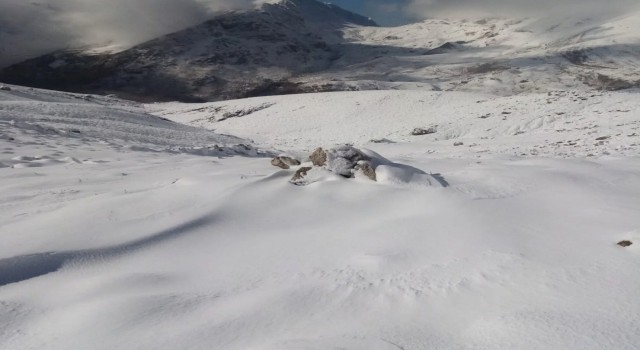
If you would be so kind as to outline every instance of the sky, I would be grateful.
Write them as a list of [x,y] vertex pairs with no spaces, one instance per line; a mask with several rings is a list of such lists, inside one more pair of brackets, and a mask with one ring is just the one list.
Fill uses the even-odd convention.
[[[124,46],[130,46],[204,21],[219,11],[254,7],[264,2],[270,2],[278,0],[0,0],[0,67],[61,48],[110,42]],[[398,25],[435,17],[472,17],[500,16],[525,17],[585,13],[623,13],[639,7],[640,0],[344,0],[330,0],[334,4],[372,18],[381,25]]]

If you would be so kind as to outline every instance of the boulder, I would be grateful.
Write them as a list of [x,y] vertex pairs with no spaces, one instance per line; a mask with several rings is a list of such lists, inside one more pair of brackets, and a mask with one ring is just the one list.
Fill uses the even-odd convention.
[[340,147],[334,148],[326,152],[327,157],[326,166],[327,169],[335,173],[348,178],[353,177],[353,170],[360,161],[370,161],[370,158],[356,148],[351,146],[342,146]]

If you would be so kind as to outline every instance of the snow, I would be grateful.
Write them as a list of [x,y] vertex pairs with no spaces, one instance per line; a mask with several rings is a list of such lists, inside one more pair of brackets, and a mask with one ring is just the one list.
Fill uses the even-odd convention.
[[[0,91],[0,268],[0,348],[5,349],[499,349],[636,349],[640,333],[640,276],[640,160],[638,153],[640,118],[637,92],[597,93],[570,91],[502,97],[470,93],[410,91],[353,92],[271,97],[195,105],[173,103],[138,105],[111,98],[68,94],[10,86],[13,91]],[[294,171],[271,167],[268,156],[283,153],[301,156],[320,146],[329,148],[351,142],[378,163],[380,182],[335,176],[300,187],[288,183]],[[215,114],[247,109],[267,103],[272,105],[243,116],[216,121]],[[425,174],[441,176],[448,186],[416,186]],[[438,125],[435,135],[411,136],[413,128]],[[195,152],[215,145],[238,152]],[[615,244],[623,239],[635,242],[626,249]],[[406,178],[410,184],[385,180]]]
[[[305,84],[314,83],[317,85],[342,83],[359,90],[416,89],[489,93],[507,96],[519,93],[542,92],[563,89],[582,90],[594,87],[609,90],[619,89],[599,80],[597,76],[602,75],[621,81],[624,86],[638,86],[640,63],[637,59],[640,39],[635,30],[640,24],[640,11],[631,10],[623,15],[612,15],[607,13],[591,14],[588,18],[578,11],[572,15],[550,14],[544,18],[491,18],[474,20],[464,19],[433,19],[398,27],[352,27],[345,30],[342,57],[328,70],[306,75],[296,81]],[[581,59],[572,60],[574,54]]]
[[[336,92],[332,93],[266,97],[201,104],[166,103],[147,105],[149,112],[183,123],[251,139],[260,144],[272,145],[283,150],[312,150],[320,146],[333,146],[349,143],[379,147],[371,141],[383,139],[396,143],[386,146],[392,148],[405,148],[409,154],[441,158],[458,157],[533,156],[564,157],[569,158],[615,154],[633,156],[640,150],[640,103],[635,92],[558,91],[502,97],[474,93],[415,91],[368,91],[353,93]],[[421,136],[410,135],[414,128],[436,126],[437,133]],[[256,111],[241,117],[220,121],[220,115],[247,110]],[[458,141],[463,141],[464,146],[453,146]],[[600,137],[610,137],[601,142]],[[262,109],[258,106],[270,106]]]

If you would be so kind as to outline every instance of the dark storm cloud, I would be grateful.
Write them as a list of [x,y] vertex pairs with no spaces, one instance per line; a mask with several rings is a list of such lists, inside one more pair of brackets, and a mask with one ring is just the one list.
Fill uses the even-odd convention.
[[252,6],[256,1],[248,0],[71,0],[0,0],[0,67],[56,49],[72,46],[111,42],[122,45],[130,45],[196,24],[205,20],[215,11],[234,9]]

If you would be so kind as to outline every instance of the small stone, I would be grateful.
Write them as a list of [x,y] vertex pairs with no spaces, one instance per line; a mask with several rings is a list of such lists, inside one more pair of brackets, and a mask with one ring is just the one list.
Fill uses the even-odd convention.
[[299,168],[291,179],[290,181],[295,183],[303,179],[308,174],[306,173],[312,169],[312,167],[302,167],[300,168]]
[[596,141],[603,141],[611,138],[611,136],[603,136],[596,138]]
[[455,141],[454,146],[462,146],[465,144],[462,142],[456,142]]
[[321,148],[317,148],[309,157],[314,166],[323,166],[326,164],[327,160],[327,153]]
[[433,134],[437,132],[437,129],[434,127],[430,127],[426,129],[422,128],[416,128],[412,131],[411,135],[415,136],[419,136],[424,135]]
[[633,244],[632,242],[627,240],[624,240],[619,242],[616,244],[622,247],[627,247],[632,245]]
[[298,160],[291,157],[282,155],[278,157],[281,161],[290,166],[297,166],[301,164],[302,163]]
[[377,181],[377,179],[375,171],[370,161],[361,161],[354,167],[354,171],[360,171],[371,180],[373,181]]
[[373,139],[369,141],[372,143],[383,143],[388,144],[393,143],[395,142],[385,138],[380,138],[382,139]]
[[285,163],[281,158],[282,157],[276,157],[272,159],[271,162],[272,165],[286,170],[290,168],[290,166]]

